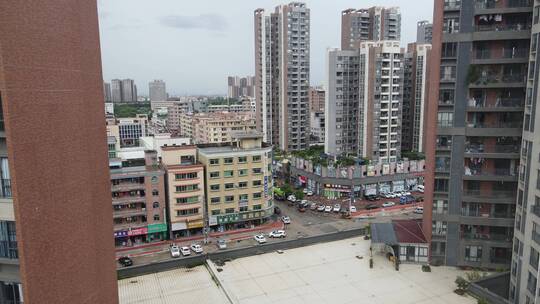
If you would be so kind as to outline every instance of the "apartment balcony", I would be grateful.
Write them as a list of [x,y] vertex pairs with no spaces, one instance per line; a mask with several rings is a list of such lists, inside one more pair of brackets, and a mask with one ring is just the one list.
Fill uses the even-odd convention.
[[127,203],[142,202],[144,203],[146,199],[146,197],[142,195],[135,195],[133,196],[127,196],[117,197],[113,197],[112,200],[113,205],[123,204]]
[[473,89],[475,88],[479,89],[486,88],[518,88],[525,87],[527,78],[525,73],[510,74],[496,73],[484,73],[486,74],[481,76],[476,79],[471,80],[469,84],[469,88]]
[[514,214],[511,212],[496,212],[492,210],[487,212],[482,212],[478,210],[473,210],[465,208],[462,208],[461,217],[461,223],[468,225],[481,225],[490,226],[509,227],[513,227],[514,221]]
[[111,191],[122,191],[141,190],[145,190],[145,184],[143,183],[123,183],[121,184],[111,185]]
[[467,240],[479,240],[484,241],[503,242],[511,242],[513,237],[512,236],[508,234],[496,233],[462,233],[462,239]]
[[540,233],[537,232],[533,230],[532,233],[532,238],[536,243],[540,245]]
[[475,41],[500,40],[530,39],[531,24],[527,22],[522,22],[524,23],[508,24],[479,25],[476,25],[472,38]]
[[524,109],[524,98],[498,98],[494,100],[477,99],[471,98],[468,103],[467,111],[470,112],[522,112]]
[[480,122],[473,122],[467,123],[465,130],[466,136],[487,136],[492,137],[496,136],[515,137],[520,137],[522,133],[522,120],[518,121],[502,121]]
[[467,202],[476,202],[481,203],[485,202],[496,203],[503,203],[514,204],[516,197],[516,191],[504,190],[493,190],[489,189],[483,190],[472,190],[464,189],[462,193],[462,201]]
[[474,55],[472,61],[473,64],[499,64],[522,63],[526,63],[529,58],[529,48],[506,48],[501,52],[495,52],[495,50],[487,49],[478,49],[474,51]]
[[475,0],[475,15],[492,14],[513,13],[528,12],[532,12],[532,0]]
[[471,168],[465,165],[465,172],[463,178],[465,180],[490,181],[507,181],[511,182],[513,181],[517,181],[518,177],[517,172],[517,167],[513,171],[509,168]]
[[537,216],[540,217],[540,205],[533,205],[531,208],[531,212]]
[[124,218],[134,216],[146,216],[147,212],[145,208],[132,209],[130,208],[125,208],[118,210],[114,210],[113,214],[113,218]]
[[113,228],[114,228],[115,232],[117,230],[126,230],[132,228],[130,229],[142,228],[147,226],[147,222],[145,221],[134,221],[134,222],[118,224],[115,223]]

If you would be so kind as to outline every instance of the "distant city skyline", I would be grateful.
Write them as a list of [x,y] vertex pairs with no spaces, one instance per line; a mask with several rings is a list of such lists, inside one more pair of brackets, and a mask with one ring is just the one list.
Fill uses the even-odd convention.
[[[258,1],[238,0],[233,3],[204,0],[180,4],[171,0],[162,0],[157,3],[138,0],[125,0],[109,1],[99,0],[100,37],[104,80],[108,82],[115,78],[130,78],[135,80],[141,95],[148,95],[148,83],[154,79],[163,79],[167,84],[169,95],[227,95],[227,75],[254,75],[254,52],[253,11],[258,8],[269,8],[291,2],[270,0]],[[402,29],[401,46],[406,47],[407,42],[413,42],[416,38],[416,25],[419,20],[432,20],[433,0],[406,1],[392,0],[366,1],[339,0],[335,1],[304,1],[311,10],[311,85],[321,85],[325,76],[325,56],[327,48],[340,47],[340,39],[341,11],[350,8],[366,8],[372,6],[400,6],[402,14]]]

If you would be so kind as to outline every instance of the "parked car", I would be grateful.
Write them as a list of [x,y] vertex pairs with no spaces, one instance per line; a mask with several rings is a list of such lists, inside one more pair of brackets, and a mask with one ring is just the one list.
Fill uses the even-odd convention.
[[289,195],[287,198],[287,200],[294,203],[295,201],[296,203],[296,197],[293,195]]
[[267,242],[266,238],[265,238],[264,234],[260,233],[262,234],[255,235],[254,238],[259,244],[262,244]]
[[307,194],[309,190],[306,188],[304,188],[303,191],[304,194]]
[[274,209],[274,213],[278,215],[281,214],[281,211],[279,207],[275,206]]
[[423,207],[416,207],[416,210],[415,208],[414,213],[419,214],[423,214]]
[[369,204],[365,206],[366,211],[367,210],[378,209],[379,207],[378,205],[374,204]]
[[283,216],[281,219],[284,224],[290,224],[291,222],[290,218],[287,216]]
[[395,203],[391,201],[388,201],[384,203],[383,202],[382,207],[390,207],[395,206]]
[[180,248],[180,251],[183,256],[189,256],[191,253],[190,249],[188,248],[190,247],[184,246]]
[[422,185],[417,185],[416,187],[416,191],[421,192],[419,193],[424,193],[424,186]]
[[309,190],[306,194],[308,195],[306,196],[312,196],[314,194],[313,191]]
[[395,193],[391,192],[389,193],[387,193],[386,198],[396,198],[397,197]]
[[351,206],[350,209],[351,214],[353,212],[357,212],[357,210],[355,206]]
[[337,212],[339,212],[341,208],[340,204],[335,204],[333,208],[333,212],[339,213]]
[[304,199],[302,200],[301,200],[299,204],[301,205],[305,205],[304,206],[308,204],[308,201]]
[[317,211],[322,212],[325,210],[325,205],[318,205],[317,210]]
[[192,251],[198,254],[199,254],[203,253],[203,249],[201,245],[200,244],[193,243],[190,247]]
[[118,258],[118,262],[119,262],[121,266],[126,267],[132,266],[133,264],[133,263],[132,259],[126,256]]
[[181,254],[180,249],[178,246],[173,244],[174,245],[170,246],[170,251],[171,257],[180,257]]
[[218,249],[221,250],[223,250],[227,248],[226,241],[223,239],[219,239],[216,244]]
[[316,210],[317,208],[317,204],[315,203],[311,203],[310,208],[310,210]]
[[271,231],[268,236],[272,238],[282,238],[286,237],[286,232],[283,230],[273,230],[275,231]]
[[327,207],[326,205],[324,211],[327,212],[331,212],[333,208],[331,207],[333,206],[329,205]]
[[411,194],[411,192],[405,191],[402,193],[407,196],[410,196]]
[[376,199],[377,198],[373,195],[368,195],[364,197],[369,201],[375,201]]

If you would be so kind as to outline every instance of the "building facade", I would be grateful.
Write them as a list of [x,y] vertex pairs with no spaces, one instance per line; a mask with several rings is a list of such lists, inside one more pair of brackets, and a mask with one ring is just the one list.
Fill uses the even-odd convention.
[[240,76],[228,76],[228,97],[231,98],[238,99],[241,97],[255,97],[255,93],[254,86],[255,81],[254,76],[238,77]]
[[427,82],[429,78],[427,73],[428,67],[429,57],[431,53],[431,44],[419,44],[413,43],[409,45],[404,57],[404,74],[402,120],[402,129],[401,133],[402,145],[402,150],[407,151],[424,152],[425,116],[427,103],[428,89]]
[[112,101],[111,84],[106,82],[103,83],[104,91],[104,99],[106,103],[108,103]]
[[164,170],[160,167],[156,151],[139,148],[130,148],[117,151],[117,158],[111,158],[109,162],[111,181],[111,190],[113,210],[115,244],[119,247],[140,245],[145,243],[163,240],[168,237],[166,215]]
[[101,66],[97,8],[96,1],[61,1],[49,0],[37,3],[32,1],[0,2],[0,14],[2,21],[0,28],[0,193],[0,303],[95,303],[118,304],[117,281],[113,237],[104,117],[104,93]]
[[249,227],[263,223],[275,212],[272,199],[272,147],[262,142],[262,134],[252,133],[235,134],[231,143],[198,145],[198,159],[206,167],[205,176],[206,182],[205,189],[208,218],[208,225],[215,230],[221,231],[241,227]]
[[205,201],[205,187],[204,166],[198,162],[197,155],[197,146],[162,146],[162,162],[166,170],[168,209],[171,237],[175,238],[197,234],[200,234],[204,225]]
[[392,40],[401,40],[401,14],[399,7],[372,7],[365,9],[349,9],[342,11],[341,20],[341,50],[349,50],[359,48],[361,43],[365,41]]
[[130,147],[137,147],[140,145],[139,141],[140,137],[148,136],[148,125],[149,121],[146,114],[138,114],[133,118],[108,118],[106,122],[107,122],[107,133],[113,136],[117,136],[119,144],[121,148]]
[[304,3],[292,2],[288,4],[276,7],[274,12],[268,15],[261,9],[255,10],[255,94],[257,102],[257,116],[260,121],[259,130],[263,132],[265,141],[283,150],[301,150],[307,148],[309,137],[308,125],[309,121],[309,85],[310,63],[310,11]]
[[250,132],[256,130],[256,124],[253,112],[215,112],[213,113],[181,113],[180,118],[180,134],[184,137],[192,137],[194,144],[231,142],[233,132]]
[[433,24],[428,21],[424,20],[423,21],[419,21],[417,24],[417,32],[416,43],[419,44],[431,44],[432,42],[432,36]]
[[134,80],[130,79],[124,79],[121,81],[122,85],[122,92],[121,90],[122,96],[122,101],[125,102],[136,102],[138,101],[137,96],[137,88],[134,82]]
[[111,82],[111,101],[115,103],[123,102],[122,89],[122,81],[119,79],[112,79]]
[[168,95],[166,89],[166,83],[162,80],[154,80],[150,82],[149,83],[149,95],[150,101],[166,101],[168,97]]
[[310,142],[315,143],[320,143],[324,144],[325,140],[325,117],[324,112],[317,111],[319,112],[311,112],[310,115],[310,131],[311,137]]
[[324,112],[325,96],[325,91],[323,87],[321,86],[317,86],[319,87],[310,87],[309,92],[309,106],[310,112]]
[[426,154],[427,167],[425,201],[433,203],[424,205],[424,231],[431,245],[430,253],[431,263],[440,264],[488,268],[509,268],[511,259],[514,234],[514,215],[523,213],[523,203],[517,195],[520,160],[519,150],[523,126],[532,15],[532,3],[525,1],[503,1],[499,2],[483,1],[436,1],[434,10],[433,41],[429,98],[427,113]]
[[394,162],[400,158],[401,148],[401,121],[403,78],[403,51],[400,47],[398,41],[361,42],[360,48],[355,50],[329,50],[327,57],[327,81],[328,87],[325,105],[325,153],[336,156],[345,154],[355,155],[377,161],[388,162]]

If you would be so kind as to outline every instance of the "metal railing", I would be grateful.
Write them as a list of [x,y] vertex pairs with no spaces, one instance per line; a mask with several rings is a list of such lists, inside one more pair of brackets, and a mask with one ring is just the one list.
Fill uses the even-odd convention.
[[488,101],[483,99],[470,99],[468,103],[469,108],[470,107],[479,108],[486,108],[509,107],[523,107],[524,105],[524,98],[496,98],[498,99]]
[[531,28],[531,24],[519,23],[517,24],[504,24],[482,25],[476,25],[475,31],[479,32],[496,31],[523,31],[530,30]]
[[513,240],[511,235],[496,233],[463,233],[462,236],[463,239],[480,240],[501,241],[509,241]]
[[470,190],[464,189],[463,191],[463,195],[466,196],[471,196],[482,197],[487,199],[492,198],[516,198],[516,194],[518,194],[514,191],[496,190],[487,191],[477,190]]
[[520,144],[516,144],[497,144],[493,145],[477,144],[467,144],[465,147],[465,153],[519,153],[520,148]]
[[0,179],[0,197],[3,198],[11,198],[12,196],[11,180],[9,179]]
[[468,123],[467,127],[472,128],[517,128],[521,129],[522,127],[522,121],[514,121],[510,122],[498,121],[495,121],[491,122],[478,122]]
[[532,4],[532,0],[481,0],[477,0],[474,6],[478,9],[484,9],[505,8],[509,8],[530,7]]

